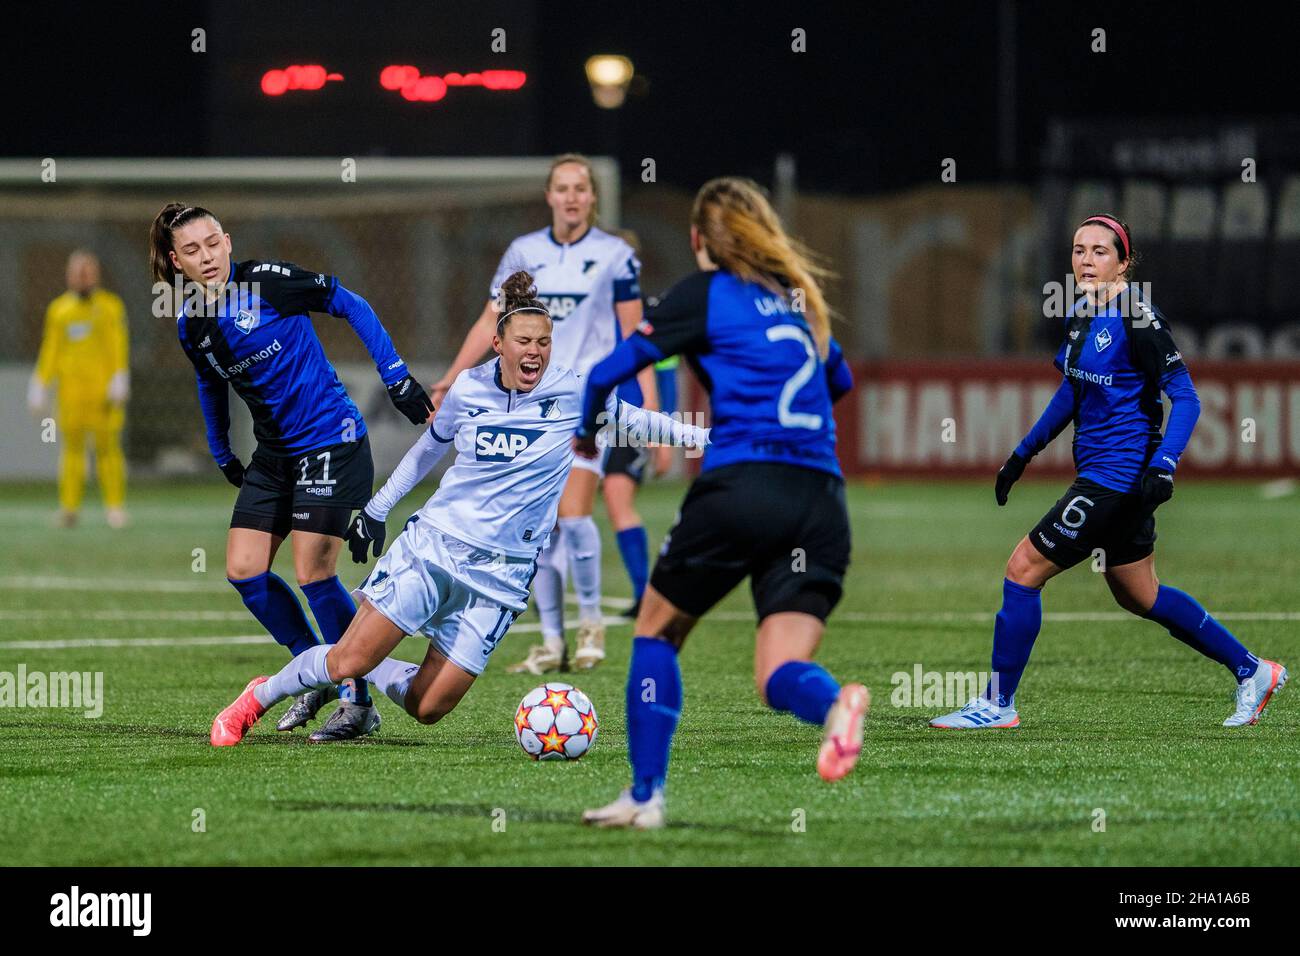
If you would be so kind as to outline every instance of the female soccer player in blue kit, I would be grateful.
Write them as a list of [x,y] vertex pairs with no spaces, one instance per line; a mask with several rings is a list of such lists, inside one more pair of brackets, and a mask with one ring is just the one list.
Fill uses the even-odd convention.
[[[328,644],[338,642],[355,612],[355,605],[336,575],[337,559],[353,510],[361,508],[372,496],[373,467],[365,423],[327,359],[307,313],[327,312],[346,319],[367,347],[395,406],[415,425],[423,425],[433,410],[429,398],[407,369],[370,305],[331,277],[278,261],[231,261],[232,240],[209,210],[172,202],[161,211],[150,228],[151,265],[155,281],[170,286],[182,274],[190,291],[178,311],[177,328],[181,345],[195,369],[210,450],[226,478],[239,489],[227,539],[226,575],[248,608],[277,641],[296,655],[319,643],[294,592],[270,568],[281,542],[291,535],[296,576]],[[343,703],[325,724],[310,735],[313,742],[348,739],[371,732],[380,722],[363,680],[343,690]],[[253,418],[257,447],[246,470],[229,446],[228,385],[245,401]],[[331,696],[322,690],[303,694],[280,721],[279,730],[291,730],[310,721]]]
[[677,652],[697,621],[748,575],[758,616],[754,667],[757,691],[770,706],[826,729],[816,768],[825,780],[839,779],[851,770],[860,752],[869,694],[861,684],[840,685],[811,659],[821,641],[826,620],[839,599],[851,548],[843,479],[836,455],[832,402],[851,389],[852,379],[829,329],[829,311],[817,280],[822,273],[785,231],[763,192],[749,180],[727,177],[707,182],[697,195],[691,215],[690,243],[701,271],[682,280],[649,311],[643,326],[591,371],[578,438],[580,452],[594,453],[591,441],[610,390],[645,367],[680,352],[709,391],[713,417],[711,443],[655,567],[638,616],[626,690],[628,743],[633,782],[611,805],[585,813],[585,822],[607,827],[657,828],[665,825],[664,785],[672,739],[683,703]]
[[[1174,637],[1228,668],[1237,682],[1236,707],[1223,726],[1253,725],[1289,676],[1282,664],[1257,658],[1190,595],[1159,582],[1154,571],[1155,509],[1173,495],[1174,474],[1199,414],[1198,396],[1163,315],[1128,284],[1137,258],[1128,226],[1112,215],[1096,215],[1082,222],[1073,236],[1072,264],[1075,281],[1084,294],[1069,311],[1065,340],[1054,362],[1065,378],[1042,416],[999,471],[995,492],[1000,507],[1029,462],[1073,420],[1076,480],[1032,531],[1018,543],[1007,564],[1002,607],[995,620],[991,679],[986,692],[957,711],[931,720],[931,726],[944,729],[1010,728],[1020,725],[1014,696],[1041,625],[1041,591],[1049,579],[1102,550],[1107,584],[1121,608],[1165,626]],[[1172,402],[1168,424],[1162,436],[1162,389]]]

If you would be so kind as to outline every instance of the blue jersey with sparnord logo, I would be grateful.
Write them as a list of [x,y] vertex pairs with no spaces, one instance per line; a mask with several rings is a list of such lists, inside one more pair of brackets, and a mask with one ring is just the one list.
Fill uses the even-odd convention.
[[1141,475],[1162,441],[1161,427],[1164,416],[1160,390],[1187,370],[1162,314],[1135,294],[1117,297],[1089,316],[1082,298],[1069,311],[1065,339],[1054,361],[1074,391],[1074,458],[1078,476],[1118,491],[1132,491],[1139,486]]
[[789,464],[840,475],[831,403],[851,388],[852,380],[840,346],[832,340],[827,360],[820,359],[811,331],[802,314],[792,309],[788,297],[719,269],[695,273],[678,283],[661,299],[649,304],[642,327],[592,370],[584,404],[584,431],[593,432],[609,389],[644,367],[672,355],[683,354],[710,396],[712,423],[711,442],[700,465],[703,471],[743,462],[773,462]]
[[365,423],[325,355],[307,312],[326,312],[347,319],[366,345],[386,386],[404,380],[408,370],[368,303],[339,284],[337,278],[284,262],[250,260],[232,263],[231,274],[222,295],[210,303],[186,300],[177,320],[179,340],[196,371],[200,402],[206,421],[209,446],[219,466],[235,457],[229,445],[228,385],[246,403],[252,415],[257,443],[268,453],[287,456],[360,438],[366,433]]

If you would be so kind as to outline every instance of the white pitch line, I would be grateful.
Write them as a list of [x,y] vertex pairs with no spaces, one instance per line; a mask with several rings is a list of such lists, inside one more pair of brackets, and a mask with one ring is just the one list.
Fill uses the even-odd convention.
[[[0,653],[11,649],[26,650],[52,650],[76,648],[149,647],[181,648],[189,646],[213,646],[263,644],[275,645],[269,634],[224,636],[139,638],[82,638],[64,639],[0,641]],[[540,623],[529,622],[511,627],[510,633],[540,633]],[[602,620],[607,625],[631,625],[630,621],[621,618],[607,617]],[[577,625],[568,625],[565,630],[575,630]]]
[[214,593],[229,587],[223,577],[221,585],[198,581],[152,579],[148,578],[132,579],[101,578],[87,577],[83,578],[50,576],[13,576],[0,578],[0,588],[27,590],[117,591],[183,593],[207,592]]
[[191,610],[162,611],[94,610],[89,611],[33,609],[29,610],[0,610],[0,620],[14,620],[18,621],[39,620],[118,621],[250,621],[250,614],[246,611],[213,611]]
[[[850,612],[832,613],[831,620],[861,623],[985,623],[994,619],[995,612],[916,612],[912,613],[874,612]],[[1043,621],[1070,622],[1108,622],[1134,619],[1135,615],[1122,611],[1100,612],[1046,612],[1042,614]],[[1231,621],[1300,621],[1300,611],[1283,612],[1212,612],[1215,619]],[[727,621],[756,621],[754,613],[738,612],[712,612],[705,618]]]

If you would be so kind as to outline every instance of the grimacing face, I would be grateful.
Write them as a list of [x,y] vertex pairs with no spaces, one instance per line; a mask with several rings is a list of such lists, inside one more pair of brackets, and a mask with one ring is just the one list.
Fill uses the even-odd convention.
[[169,255],[173,266],[181,272],[187,280],[211,288],[217,287],[226,281],[230,270],[232,246],[230,235],[223,232],[219,223],[211,217],[200,217],[173,231],[172,236],[173,248]]
[[536,311],[522,311],[510,316],[502,335],[493,337],[493,348],[501,357],[500,364],[503,384],[508,388],[520,391],[531,391],[540,381],[549,363],[552,343],[552,323],[549,315]]
[[545,194],[547,202],[552,211],[554,226],[572,234],[586,227],[596,204],[596,194],[587,169],[579,163],[565,163],[556,167],[552,174]]
[[1114,289],[1128,263],[1128,259],[1120,259],[1116,248],[1117,238],[1109,228],[1098,224],[1085,224],[1075,231],[1072,252],[1072,267],[1076,285],[1083,291],[1093,294]]

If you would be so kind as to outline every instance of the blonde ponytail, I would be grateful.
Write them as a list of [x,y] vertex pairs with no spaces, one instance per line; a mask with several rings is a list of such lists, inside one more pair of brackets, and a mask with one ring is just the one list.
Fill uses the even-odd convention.
[[690,217],[711,260],[721,268],[746,281],[755,282],[779,295],[802,292],[804,315],[822,359],[828,354],[831,312],[821,288],[821,281],[834,276],[832,272],[818,264],[812,252],[787,233],[761,188],[751,180],[735,177],[723,177],[709,181],[698,191]]

